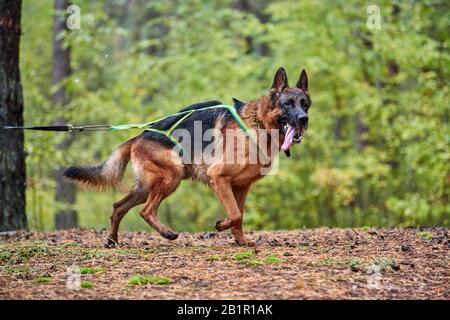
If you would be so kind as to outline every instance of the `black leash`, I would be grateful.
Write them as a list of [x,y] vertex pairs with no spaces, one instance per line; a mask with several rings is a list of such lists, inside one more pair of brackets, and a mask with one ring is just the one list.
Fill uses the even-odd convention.
[[99,125],[83,126],[77,127],[69,124],[64,126],[0,126],[0,130],[32,130],[47,131],[68,132],[79,131],[77,132],[90,131],[111,131],[111,125]]

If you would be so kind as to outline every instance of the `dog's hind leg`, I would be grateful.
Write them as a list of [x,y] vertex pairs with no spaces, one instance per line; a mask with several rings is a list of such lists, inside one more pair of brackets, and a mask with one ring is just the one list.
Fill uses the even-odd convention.
[[163,200],[176,190],[179,185],[184,172],[184,167],[178,154],[173,150],[162,147],[157,143],[150,140],[142,139],[137,141],[133,146],[131,157],[133,164],[133,168],[136,178],[149,192],[144,206],[140,212],[142,218],[164,237],[172,241],[179,236],[160,222],[157,217],[157,211],[160,204]]
[[241,219],[237,224],[232,227],[231,231],[235,239],[235,241],[238,245],[249,246],[254,246],[255,244],[245,238],[242,227],[242,223],[246,198],[250,189],[250,184],[243,186],[234,186],[232,189],[241,214]]
[[173,232],[166,226],[160,222],[157,216],[157,211],[160,204],[163,200],[176,190],[180,183],[180,178],[174,175],[168,170],[164,172],[162,170],[158,172],[158,176],[154,176],[152,185],[150,187],[150,192],[143,208],[140,213],[141,217],[153,228],[160,233],[160,235],[169,240],[175,240],[178,236],[178,234]]
[[114,203],[113,208],[113,212],[111,216],[111,225],[109,235],[105,247],[110,248],[115,246],[118,242],[118,231],[120,223],[123,218],[127,213],[130,209],[137,205],[141,204],[145,202],[148,196],[148,191],[142,188],[135,190],[131,192],[126,196],[118,202]]

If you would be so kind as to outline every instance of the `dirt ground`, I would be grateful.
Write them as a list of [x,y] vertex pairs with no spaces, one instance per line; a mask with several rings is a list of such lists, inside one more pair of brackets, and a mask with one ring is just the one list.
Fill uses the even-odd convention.
[[249,233],[249,237],[257,242],[256,249],[235,246],[229,233],[181,233],[177,240],[170,242],[157,235],[143,232],[125,232],[120,234],[122,242],[120,248],[108,249],[103,247],[107,231],[75,230],[46,233],[30,232],[8,233],[0,235],[0,299],[450,299],[450,239],[446,228],[421,229],[322,229]]

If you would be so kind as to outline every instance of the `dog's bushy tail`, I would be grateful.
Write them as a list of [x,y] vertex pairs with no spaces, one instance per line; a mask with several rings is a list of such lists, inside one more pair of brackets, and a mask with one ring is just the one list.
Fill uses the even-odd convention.
[[123,178],[126,167],[130,159],[130,153],[134,140],[132,139],[122,145],[112,153],[102,165],[93,167],[83,166],[74,166],[66,169],[63,174],[68,179],[86,186],[102,189],[109,187],[113,187],[114,188],[118,186]]

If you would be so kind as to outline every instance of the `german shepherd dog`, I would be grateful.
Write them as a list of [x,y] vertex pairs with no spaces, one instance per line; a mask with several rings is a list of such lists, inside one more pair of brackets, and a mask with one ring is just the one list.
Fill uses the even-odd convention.
[[[121,145],[102,165],[96,167],[76,166],[66,169],[64,175],[69,179],[90,186],[100,188],[117,186],[122,179],[128,162],[131,158],[136,183],[131,192],[118,202],[114,203],[109,234],[106,245],[111,248],[118,243],[118,231],[120,222],[128,211],[136,205],[144,204],[139,215],[165,239],[174,240],[179,236],[158,220],[157,211],[161,202],[176,190],[182,180],[190,178],[204,182],[213,190],[228,215],[227,219],[218,221],[215,226],[217,231],[230,229],[238,245],[251,246],[255,244],[245,238],[242,227],[245,200],[252,184],[264,176],[261,172],[261,168],[267,165],[260,162],[250,163],[248,151],[244,155],[244,161],[238,164],[219,161],[208,163],[201,161],[185,163],[174,147],[174,143],[167,136],[151,131],[145,131],[138,136]],[[272,157],[281,150],[289,156],[291,146],[295,143],[300,143],[302,136],[308,125],[308,110],[312,104],[308,89],[308,80],[306,72],[302,70],[298,81],[295,87],[289,87],[286,71],[281,67],[276,73],[269,94],[245,103],[234,99],[236,111],[251,129],[263,129],[269,132],[277,131],[276,152],[272,152],[269,148],[257,145]],[[228,128],[243,134],[246,146],[251,143],[245,133],[226,109],[210,109],[194,112],[176,126],[192,132],[195,121],[201,121],[202,128],[216,128],[223,136]],[[154,128],[166,131],[183,116],[175,115],[155,123]],[[221,104],[218,100],[189,106],[181,111],[193,110]],[[225,142],[222,146],[224,154],[237,149],[236,143]],[[202,151],[206,147],[202,141]]]

